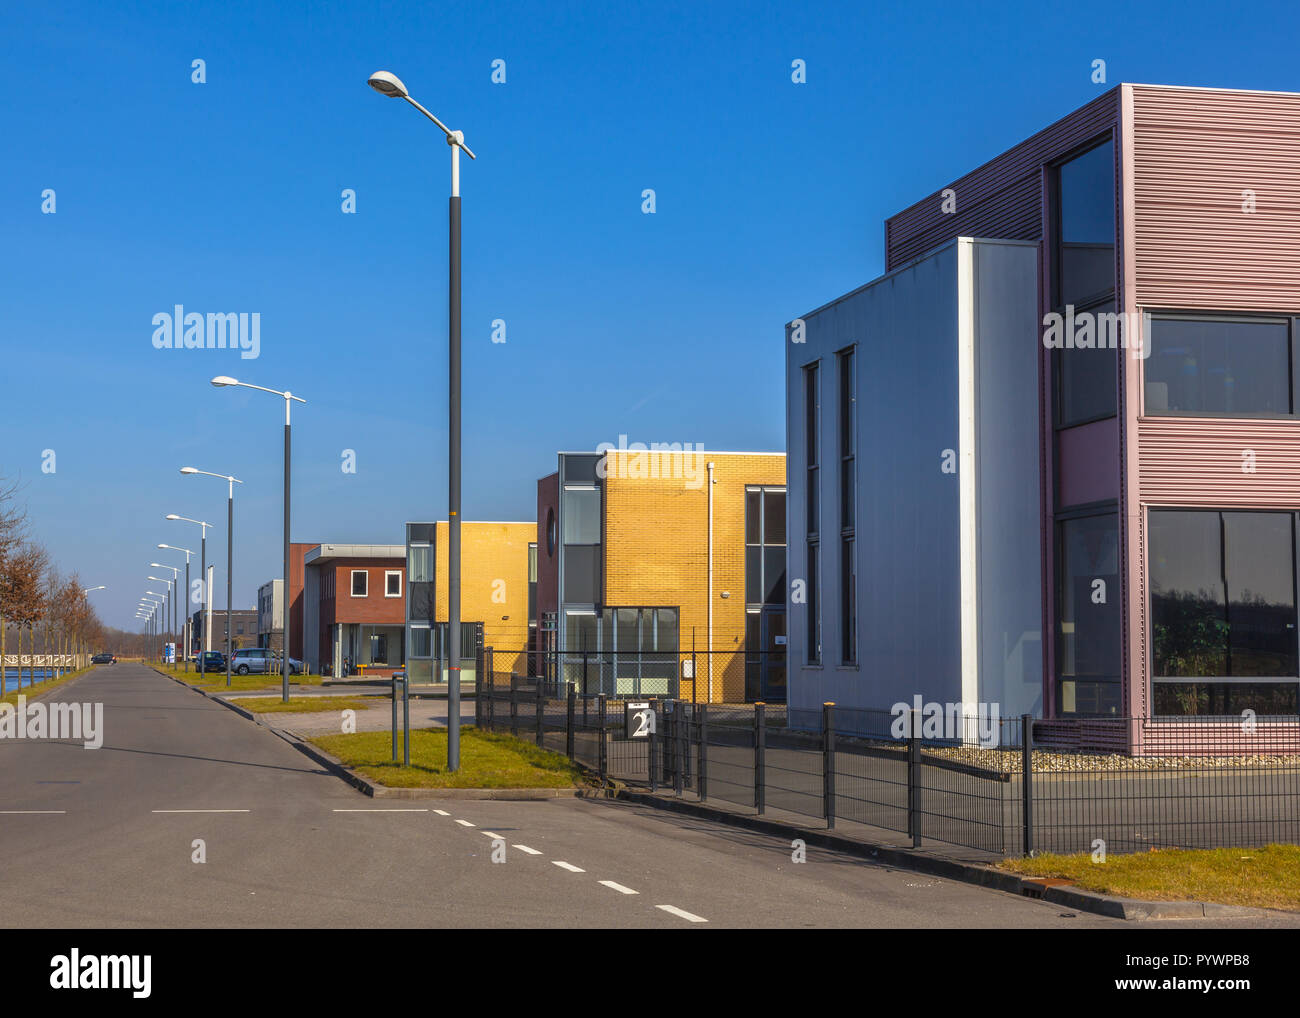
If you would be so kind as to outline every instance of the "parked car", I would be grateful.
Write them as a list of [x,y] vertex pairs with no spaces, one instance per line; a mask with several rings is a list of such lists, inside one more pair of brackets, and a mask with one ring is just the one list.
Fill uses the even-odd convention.
[[224,654],[219,651],[205,651],[196,662],[196,668],[200,673],[213,672],[224,672],[227,668]]
[[[232,670],[241,675],[253,674],[281,674],[281,657],[266,648],[242,648],[235,651],[232,656]],[[289,663],[291,675],[301,674],[304,663],[291,657]]]
[[116,663],[116,659],[112,654],[104,653],[93,655],[91,663],[96,665],[101,664],[112,664]]

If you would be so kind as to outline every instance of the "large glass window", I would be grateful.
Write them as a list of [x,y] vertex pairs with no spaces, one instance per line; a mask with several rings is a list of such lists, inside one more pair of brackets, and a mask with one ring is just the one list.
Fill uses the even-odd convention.
[[1224,414],[1283,415],[1293,414],[1291,328],[1288,319],[1246,318],[1200,318],[1153,316],[1150,322],[1150,353],[1144,366],[1144,414]]
[[786,574],[785,569],[786,544],[785,505],[786,492],[784,488],[746,488],[746,603],[750,605],[783,605],[785,601]]
[[1300,667],[1297,651],[1297,621],[1295,587],[1295,514],[1290,512],[1225,512],[1197,510],[1160,510],[1150,512],[1149,572],[1151,589],[1153,674],[1156,712],[1176,714],[1236,714],[1249,707],[1260,713],[1293,713]]
[[563,543],[568,544],[581,544],[590,545],[599,544],[601,539],[600,488],[593,486],[588,487],[567,487],[563,494]]
[[839,353],[839,378],[840,524],[840,598],[841,664],[856,664],[857,645],[856,588],[856,568],[854,560],[855,470],[855,429],[854,348]]
[[816,535],[819,531],[819,418],[818,391],[818,364],[815,362],[804,368],[804,386],[806,485],[806,528],[809,535]]
[[412,544],[408,549],[408,580],[412,583],[432,582],[432,557],[431,546],[426,544],[420,545]]
[[1115,187],[1113,142],[1108,141],[1059,166],[1059,190],[1058,305],[1089,303],[1113,291],[1115,270]]
[[1117,516],[1113,513],[1063,520],[1058,525],[1059,542],[1057,660],[1059,713],[1064,714],[1111,715],[1120,713],[1120,653],[1121,635],[1118,536]]
[[[1115,312],[1115,188],[1113,143],[1108,141],[1059,166],[1056,171],[1056,215],[1053,275],[1053,310],[1069,321],[1081,324],[1081,316]],[[1114,415],[1117,411],[1118,376],[1117,349],[1113,346],[1074,347],[1074,332],[1064,338],[1069,345],[1054,352],[1056,383],[1056,421],[1062,427]]]

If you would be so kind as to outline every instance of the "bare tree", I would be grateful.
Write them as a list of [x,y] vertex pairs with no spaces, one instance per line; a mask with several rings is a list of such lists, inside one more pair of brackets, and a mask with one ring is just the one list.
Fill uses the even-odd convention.
[[4,692],[6,681],[6,669],[4,661],[6,650],[6,624],[8,616],[8,591],[11,585],[10,576],[10,562],[25,532],[26,516],[25,509],[16,502],[17,484],[0,479],[0,695]]

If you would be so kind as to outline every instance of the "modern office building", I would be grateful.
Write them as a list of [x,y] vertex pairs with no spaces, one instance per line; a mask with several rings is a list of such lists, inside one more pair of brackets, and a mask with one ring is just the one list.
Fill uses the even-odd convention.
[[[494,672],[525,674],[532,631],[528,610],[535,597],[536,557],[536,525],[531,522],[462,521],[461,528],[461,684],[474,682],[478,648],[492,647]],[[411,684],[446,683],[448,674],[449,529],[447,522],[406,523],[406,569],[408,580],[405,607],[406,638],[409,649],[407,671]]]
[[274,579],[260,586],[258,590],[258,647],[270,649],[278,653],[283,650],[283,608],[284,586],[282,579]]
[[787,325],[787,428],[790,456],[790,571],[810,592],[791,618],[791,704],[811,711],[828,699],[847,706],[890,708],[893,702],[999,700],[1003,716],[1026,711],[1048,718],[1138,718],[1110,729],[1133,752],[1158,751],[1173,719],[1297,715],[1296,539],[1300,470],[1295,347],[1300,299],[1300,95],[1123,84],[886,221],[886,276]]
[[402,545],[322,544],[310,548],[303,554],[303,592],[304,660],[310,672],[338,677],[359,673],[386,678],[404,664],[405,549]]
[[[231,649],[257,646],[257,612],[253,609],[237,609],[230,612]],[[211,620],[207,649],[224,653],[226,648],[227,614],[225,608],[213,608],[210,614]],[[199,635],[202,630],[202,611],[195,611],[191,618],[191,631],[194,635],[191,653],[197,654],[200,646]]]
[[547,674],[576,684],[590,695],[668,695],[701,702],[784,701],[786,693],[785,642],[786,471],[784,454],[712,452],[684,448],[627,446],[624,439],[618,448],[558,454],[558,471],[538,481],[537,624],[540,658]]

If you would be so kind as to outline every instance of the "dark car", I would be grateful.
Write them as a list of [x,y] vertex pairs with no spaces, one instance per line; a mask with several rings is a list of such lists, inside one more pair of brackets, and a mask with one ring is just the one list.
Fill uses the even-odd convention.
[[91,660],[91,664],[111,664],[116,663],[116,658],[111,654],[105,653],[101,653],[93,656]]
[[227,668],[224,654],[219,651],[205,651],[196,662],[197,669],[200,673],[213,672],[224,672]]

